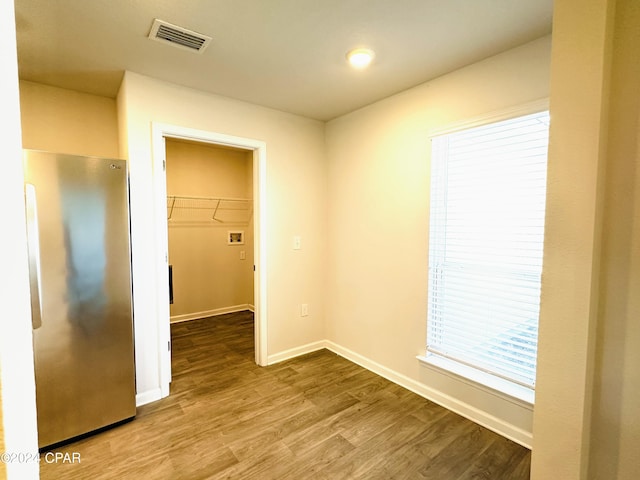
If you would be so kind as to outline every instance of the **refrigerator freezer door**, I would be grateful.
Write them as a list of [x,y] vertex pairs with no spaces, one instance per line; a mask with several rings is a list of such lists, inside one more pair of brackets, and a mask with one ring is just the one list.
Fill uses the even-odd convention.
[[[30,255],[39,250],[39,259],[31,258],[29,263],[40,268],[33,284],[39,285],[39,292],[32,292],[39,297],[41,314],[39,322],[34,321],[34,345],[39,447],[49,446],[135,416],[135,389],[127,178],[125,161],[25,151],[24,160],[27,189],[27,205],[38,224],[28,230],[30,243],[37,242],[37,248],[29,248]],[[40,239],[32,238],[36,229]]]

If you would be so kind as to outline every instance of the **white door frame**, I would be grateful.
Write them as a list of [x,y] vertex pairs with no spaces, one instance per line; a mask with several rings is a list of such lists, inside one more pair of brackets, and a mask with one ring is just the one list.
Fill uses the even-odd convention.
[[254,280],[255,334],[255,360],[258,365],[267,365],[267,300],[266,199],[266,143],[262,141],[162,123],[152,122],[152,148],[155,200],[157,216],[156,221],[157,283],[159,348],[160,378],[162,397],[169,395],[169,384],[171,380],[171,355],[167,347],[170,337],[170,325],[168,279],[168,226],[166,212],[166,159],[165,138],[182,139],[217,145],[229,146],[253,151],[253,210],[254,232],[254,261],[255,265]]

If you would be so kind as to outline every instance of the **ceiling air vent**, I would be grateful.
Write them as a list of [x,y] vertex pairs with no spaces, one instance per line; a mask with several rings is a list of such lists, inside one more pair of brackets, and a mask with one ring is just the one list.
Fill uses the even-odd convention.
[[200,53],[207,47],[211,40],[211,37],[177,26],[168,23],[161,20],[155,19],[149,34],[150,39],[170,44],[177,47],[186,49]]

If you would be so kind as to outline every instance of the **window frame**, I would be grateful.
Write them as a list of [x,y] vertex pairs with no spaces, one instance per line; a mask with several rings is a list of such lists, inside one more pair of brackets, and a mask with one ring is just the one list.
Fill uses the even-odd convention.
[[[418,360],[425,365],[447,375],[452,376],[472,385],[489,391],[512,401],[532,407],[535,401],[535,390],[518,384],[490,373],[427,351],[427,342],[425,341],[425,352],[417,356]],[[452,123],[440,128],[429,130],[428,134],[429,144],[432,145],[432,138],[516,118],[549,110],[549,102],[546,98],[483,115],[460,122]],[[431,164],[432,147],[428,151],[428,159]],[[428,186],[432,186],[430,177]],[[427,320],[426,325],[428,330]]]

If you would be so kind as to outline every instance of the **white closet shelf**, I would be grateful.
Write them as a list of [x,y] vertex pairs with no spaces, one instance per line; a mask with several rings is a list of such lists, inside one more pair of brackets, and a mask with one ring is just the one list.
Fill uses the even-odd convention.
[[253,204],[252,199],[248,198],[212,197],[202,197],[171,195],[167,197],[167,219],[172,222],[214,222],[218,224],[247,224],[251,218]]

